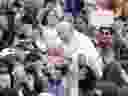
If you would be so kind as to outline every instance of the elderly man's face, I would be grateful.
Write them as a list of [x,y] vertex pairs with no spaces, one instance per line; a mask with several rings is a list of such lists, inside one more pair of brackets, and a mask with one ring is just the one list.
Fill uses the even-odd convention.
[[72,34],[73,36],[72,31],[72,25],[68,24],[61,24],[63,25],[57,26],[57,31],[59,36],[61,40],[63,40],[71,38]]

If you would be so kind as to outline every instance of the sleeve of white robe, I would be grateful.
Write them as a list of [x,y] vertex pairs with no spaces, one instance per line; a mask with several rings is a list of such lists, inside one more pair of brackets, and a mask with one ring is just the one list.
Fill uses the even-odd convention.
[[86,39],[84,40],[86,41],[82,41],[86,43],[84,45],[83,43],[79,45],[81,45],[81,46],[79,50],[80,51],[78,52],[83,54],[84,53],[86,57],[86,64],[88,64],[96,74],[97,78],[101,78],[103,73],[102,72],[103,66],[102,59],[99,55],[99,54],[93,44],[89,38],[88,38]]

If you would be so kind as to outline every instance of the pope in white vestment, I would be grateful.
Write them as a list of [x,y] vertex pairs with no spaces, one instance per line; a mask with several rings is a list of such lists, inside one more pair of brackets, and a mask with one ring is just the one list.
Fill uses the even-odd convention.
[[[72,92],[71,90],[71,95],[69,96],[78,96],[78,84],[77,82],[78,78],[78,74],[77,74],[79,71],[78,62],[77,58],[78,60],[78,55],[81,54],[85,56],[85,62],[86,60],[85,64],[87,64],[96,74],[97,78],[103,77],[102,76],[102,69],[103,67],[102,62],[100,57],[99,59],[99,55],[96,49],[90,39],[86,36],[81,33],[80,33],[73,29],[71,34],[69,31],[69,30],[72,31],[69,29],[67,29],[71,27],[71,25],[67,22],[61,22],[61,23],[57,25],[57,32],[60,32],[57,34],[62,34],[63,34],[61,38],[61,35],[60,35],[61,41],[62,39],[61,47],[64,48],[64,55],[68,57],[72,57],[73,61],[73,63],[71,67],[70,67],[73,72],[73,82],[69,82],[73,85],[71,88]],[[66,43],[64,39],[65,37],[63,36],[69,36],[68,41],[69,39],[68,43],[66,40]]]

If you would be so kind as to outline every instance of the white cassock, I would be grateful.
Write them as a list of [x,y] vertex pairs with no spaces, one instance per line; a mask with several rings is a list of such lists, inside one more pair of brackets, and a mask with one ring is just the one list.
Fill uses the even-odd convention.
[[79,96],[78,87],[78,75],[79,69],[77,61],[78,57],[79,54],[83,54],[84,55],[86,60],[84,61],[86,61],[85,64],[88,64],[92,69],[96,73],[97,77],[101,77],[102,75],[102,69],[103,67],[101,58],[99,58],[99,55],[96,49],[91,41],[91,39],[90,39],[86,36],[76,31],[74,31],[74,36],[70,43],[68,45],[62,44],[62,46],[64,49],[64,55],[72,58],[73,59],[73,63],[71,67],[70,67],[73,73],[73,77],[71,82],[67,82],[70,83],[67,85],[71,85],[70,87],[71,91],[70,92],[70,96]]
[[36,44],[38,47],[39,48],[42,50],[45,50],[47,48],[57,48],[60,43],[60,39],[58,38],[57,33],[55,28],[51,29],[47,27],[42,27],[41,30],[42,28],[42,33],[40,36],[39,35],[37,39],[36,37]]
[[58,44],[58,40],[59,42],[58,38],[59,39],[57,35],[56,28],[51,29],[47,27],[45,27],[44,30],[43,34],[45,38],[45,40],[47,44],[48,48],[57,48]]

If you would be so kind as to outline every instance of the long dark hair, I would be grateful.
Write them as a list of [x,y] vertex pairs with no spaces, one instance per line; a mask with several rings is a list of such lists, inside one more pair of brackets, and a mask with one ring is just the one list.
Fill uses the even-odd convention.
[[94,71],[92,71],[92,69],[88,66],[86,66],[86,68],[88,71],[86,75],[87,78],[83,79],[85,80],[79,80],[79,89],[80,87],[83,91],[87,92],[85,91],[91,90],[96,87],[96,77]]

